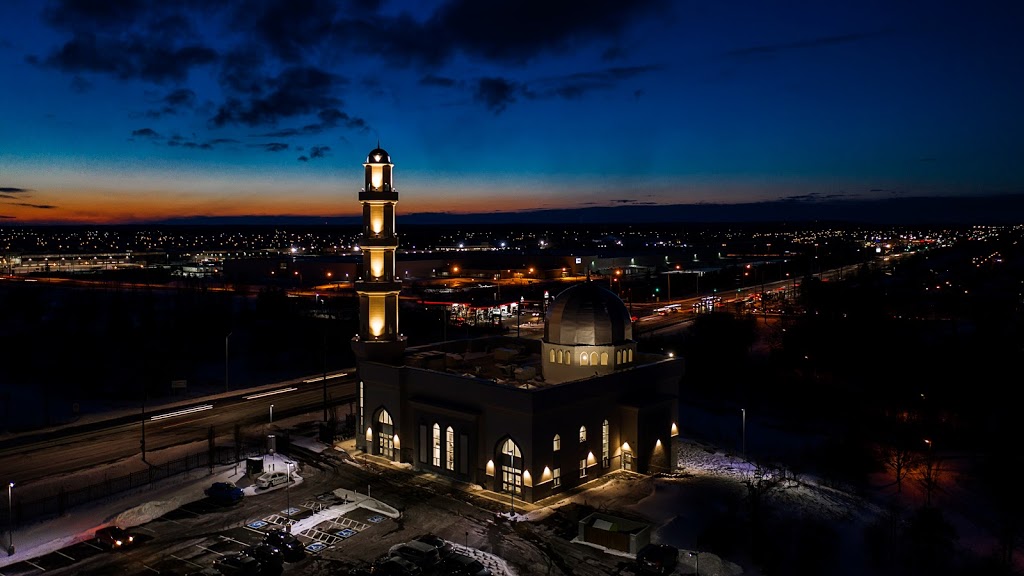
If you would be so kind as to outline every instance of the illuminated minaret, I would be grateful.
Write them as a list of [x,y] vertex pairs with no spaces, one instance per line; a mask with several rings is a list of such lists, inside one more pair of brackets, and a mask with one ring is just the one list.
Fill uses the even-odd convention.
[[364,167],[365,176],[364,187],[359,193],[363,214],[363,229],[360,246],[363,256],[362,275],[355,284],[360,306],[360,332],[351,344],[358,358],[395,364],[400,363],[406,344],[405,337],[399,333],[399,297],[401,282],[395,276],[395,260],[398,238],[395,232],[395,208],[399,197],[393,182],[393,166],[389,154],[378,146],[368,154]]

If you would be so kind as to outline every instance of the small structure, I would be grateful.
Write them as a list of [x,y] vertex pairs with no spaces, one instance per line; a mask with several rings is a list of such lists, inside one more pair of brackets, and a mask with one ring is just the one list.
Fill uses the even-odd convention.
[[579,521],[578,530],[578,539],[583,542],[616,550],[634,555],[645,546],[650,543],[650,524],[632,521],[601,513],[596,512]]

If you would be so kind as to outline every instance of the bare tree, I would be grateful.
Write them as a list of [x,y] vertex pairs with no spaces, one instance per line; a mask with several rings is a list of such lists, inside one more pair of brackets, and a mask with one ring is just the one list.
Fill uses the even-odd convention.
[[903,480],[909,476],[914,470],[919,460],[917,452],[901,445],[883,445],[878,447],[878,453],[881,463],[893,474],[897,487],[897,492],[902,494],[902,486]]

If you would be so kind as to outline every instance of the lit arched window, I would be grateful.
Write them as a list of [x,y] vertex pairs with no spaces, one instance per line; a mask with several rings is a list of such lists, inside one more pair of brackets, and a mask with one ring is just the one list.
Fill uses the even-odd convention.
[[[558,356],[557,361],[559,364],[563,363],[563,352],[562,350],[558,350]],[[551,352],[554,353],[554,351]]]
[[394,457],[394,429],[392,417],[386,409],[381,409],[378,415],[378,454],[390,459]]
[[615,361],[616,365],[618,365],[622,363],[621,354],[621,350],[616,350],[615,357]]
[[587,433],[587,431],[585,426],[581,426],[580,430],[579,431],[579,440],[581,443],[586,441]]
[[592,365],[598,365],[598,355],[596,352],[592,352],[589,358],[591,366]]
[[434,466],[440,466],[440,426],[436,422],[433,426],[433,441],[432,462]]
[[553,451],[557,452],[558,451],[560,450],[560,446],[561,442],[560,439],[560,435],[556,434],[555,435],[553,439]]
[[554,363],[556,358],[554,349],[552,349],[548,352],[550,352],[549,357],[549,361],[550,363]]
[[608,364],[609,356],[607,352],[602,352],[600,357],[601,365],[603,366],[607,366]]
[[588,364],[588,356],[586,352],[582,352],[580,356],[580,365],[583,366]]
[[450,471],[454,471],[454,459],[455,455],[454,440],[454,430],[450,425],[446,430],[446,469]]
[[604,467],[608,467],[609,463],[609,422],[604,419],[602,426],[602,462]]
[[567,365],[571,365],[572,364],[571,359],[571,354],[568,350],[565,353],[565,360]]
[[502,444],[502,491],[509,493],[520,494],[522,490],[522,458],[520,450],[516,443],[509,438]]

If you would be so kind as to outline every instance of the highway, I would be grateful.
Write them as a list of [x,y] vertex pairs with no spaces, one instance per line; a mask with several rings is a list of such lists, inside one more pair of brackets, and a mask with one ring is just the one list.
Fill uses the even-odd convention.
[[[0,470],[4,471],[4,481],[12,481],[19,486],[29,485],[34,481],[141,455],[140,441],[145,428],[146,449],[148,453],[171,447],[207,441],[211,428],[217,443],[234,442],[236,424],[245,437],[262,436],[263,426],[269,424],[271,408],[275,420],[306,414],[310,414],[312,420],[322,420],[324,399],[322,375],[279,383],[250,390],[192,399],[188,403],[147,409],[144,420],[141,408],[137,415],[113,415],[108,419],[79,426],[72,425],[56,430],[18,435],[0,441]],[[354,369],[327,375],[328,406],[346,406],[355,399],[356,382]]]

